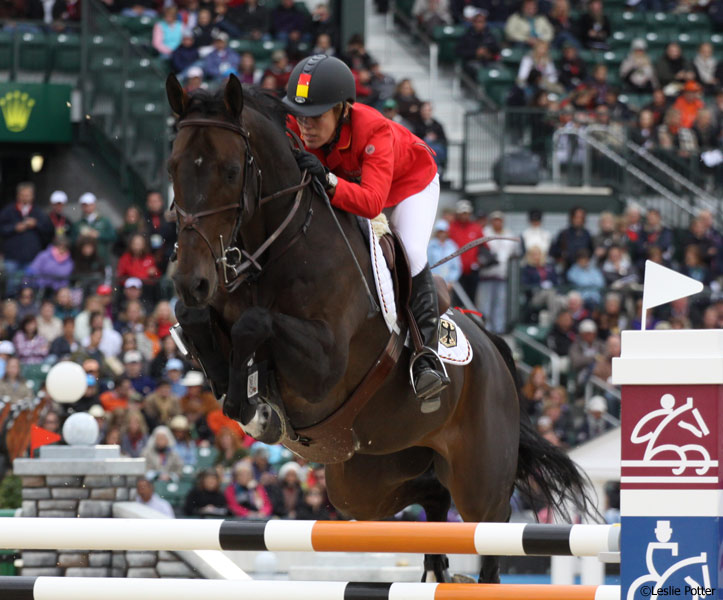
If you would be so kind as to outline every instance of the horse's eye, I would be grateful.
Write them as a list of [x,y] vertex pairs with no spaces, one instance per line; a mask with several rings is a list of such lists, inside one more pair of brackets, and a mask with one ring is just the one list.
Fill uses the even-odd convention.
[[235,166],[227,168],[226,173],[226,181],[229,183],[234,183],[237,179],[241,170],[238,167]]

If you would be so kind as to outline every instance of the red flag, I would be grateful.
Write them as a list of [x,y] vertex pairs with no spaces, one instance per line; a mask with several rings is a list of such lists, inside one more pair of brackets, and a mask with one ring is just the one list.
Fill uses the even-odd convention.
[[36,449],[42,446],[61,441],[62,436],[58,434],[42,428],[36,425],[32,425],[31,432],[31,456],[34,456]]

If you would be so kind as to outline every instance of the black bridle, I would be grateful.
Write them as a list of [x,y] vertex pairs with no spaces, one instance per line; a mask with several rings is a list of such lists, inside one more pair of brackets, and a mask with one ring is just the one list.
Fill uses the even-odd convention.
[[[177,214],[178,236],[187,229],[195,231],[207,245],[216,265],[221,268],[225,288],[232,293],[243,282],[243,277],[252,266],[259,275],[263,268],[259,261],[261,256],[281,235],[294,218],[300,205],[303,191],[311,181],[311,176],[304,173],[300,184],[283,189],[265,197],[261,197],[261,188],[262,174],[260,168],[256,168],[247,131],[239,125],[225,121],[212,119],[189,119],[178,122],[178,128],[193,127],[214,127],[226,129],[240,135],[244,141],[246,152],[243,173],[243,187],[240,201],[215,208],[192,213],[181,208],[174,200],[174,204]],[[271,201],[295,192],[294,205],[282,222],[270,236],[252,253],[241,247],[235,245],[245,216],[251,216],[256,207],[261,207]],[[232,210],[237,212],[230,237],[227,241],[219,233],[219,255],[215,251],[211,242],[206,235],[198,226],[200,219]],[[249,201],[248,184],[250,171],[253,171],[255,178],[255,197],[252,205]],[[302,228],[302,232],[306,231],[312,213],[310,208],[309,214]],[[299,238],[297,234],[282,251],[283,253]]]

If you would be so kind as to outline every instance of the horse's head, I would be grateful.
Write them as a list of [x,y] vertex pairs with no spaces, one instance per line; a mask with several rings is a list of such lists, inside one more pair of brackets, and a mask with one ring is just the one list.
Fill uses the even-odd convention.
[[225,274],[224,260],[234,264],[241,257],[233,244],[245,213],[253,210],[253,196],[257,187],[249,167],[251,158],[247,132],[243,129],[241,117],[244,103],[242,86],[237,78],[231,75],[224,91],[214,96],[204,91],[187,95],[174,75],[170,75],[166,83],[167,95],[171,108],[178,117],[178,134],[174,142],[167,169],[173,181],[178,232],[177,269],[174,280],[179,295],[187,306],[202,306],[209,303]]

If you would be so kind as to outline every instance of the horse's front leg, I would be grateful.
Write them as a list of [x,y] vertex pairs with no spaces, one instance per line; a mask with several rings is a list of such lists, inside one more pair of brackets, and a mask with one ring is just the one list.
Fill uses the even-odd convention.
[[334,334],[324,321],[303,319],[269,311],[259,307],[254,307],[244,312],[232,328],[231,337],[233,350],[229,376],[229,387],[224,409],[227,415],[247,425],[256,413],[256,408],[249,403],[247,397],[247,363],[262,344],[267,343],[270,360],[277,372],[294,374],[286,380],[297,394],[314,402],[325,397],[343,375],[346,365],[346,349],[340,350],[336,348]]
[[208,378],[213,384],[216,395],[220,398],[227,391],[229,376],[229,363],[214,333],[214,326],[210,307],[199,308],[187,307],[179,298],[175,310],[176,317],[184,333],[193,344],[196,354],[195,358],[202,364]]

